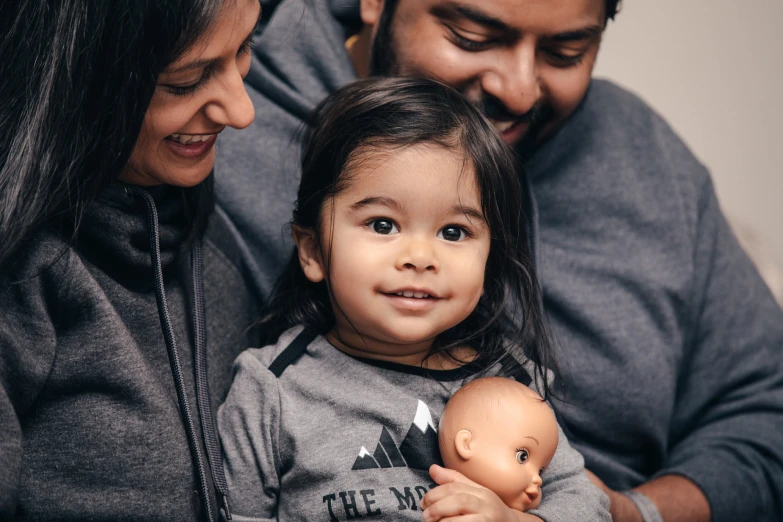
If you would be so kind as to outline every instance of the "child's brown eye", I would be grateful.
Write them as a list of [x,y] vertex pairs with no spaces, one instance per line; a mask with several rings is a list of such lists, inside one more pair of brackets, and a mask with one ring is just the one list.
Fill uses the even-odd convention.
[[455,225],[449,225],[439,230],[438,237],[448,241],[459,241],[467,237],[467,234],[463,228]]
[[398,232],[397,231],[397,228],[393,221],[386,219],[375,219],[370,223],[373,230],[377,233],[386,235]]
[[519,464],[525,464],[529,458],[529,454],[527,450],[525,449],[519,449],[516,453],[516,459]]

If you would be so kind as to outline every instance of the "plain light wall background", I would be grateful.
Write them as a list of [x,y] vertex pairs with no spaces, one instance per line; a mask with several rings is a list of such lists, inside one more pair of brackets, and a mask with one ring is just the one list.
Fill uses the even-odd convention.
[[783,0],[623,0],[622,10],[606,29],[594,76],[609,78],[641,96],[669,122],[711,172],[724,213],[751,230],[762,243],[762,248],[779,266],[783,261],[783,100]]

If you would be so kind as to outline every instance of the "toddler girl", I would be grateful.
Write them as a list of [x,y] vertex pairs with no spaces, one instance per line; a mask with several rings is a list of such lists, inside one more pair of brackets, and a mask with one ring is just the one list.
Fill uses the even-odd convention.
[[[507,507],[494,493],[439,465],[437,423],[446,402],[461,385],[479,376],[508,375],[547,392],[543,368],[553,365],[524,224],[522,196],[513,155],[491,125],[457,92],[429,79],[387,78],[359,81],[334,93],[316,109],[304,149],[301,181],[293,219],[293,234],[297,248],[269,301],[263,325],[275,345],[246,351],[236,361],[234,383],[218,417],[234,516],[242,520],[347,520],[367,517],[433,521],[460,515],[479,514],[497,520],[609,520],[604,496],[587,481],[581,456],[569,446],[563,434],[548,469],[534,471],[544,480],[541,505],[524,513]],[[525,454],[536,453],[533,441]]]

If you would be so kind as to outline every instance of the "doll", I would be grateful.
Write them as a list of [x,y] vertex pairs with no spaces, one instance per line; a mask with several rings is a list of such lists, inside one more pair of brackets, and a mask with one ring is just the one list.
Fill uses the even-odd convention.
[[558,430],[554,413],[537,392],[514,380],[501,377],[485,377],[470,382],[455,393],[445,407],[439,425],[439,446],[444,465],[461,473],[466,477],[496,493],[505,504],[520,511],[537,508],[541,501],[542,475],[552,459],[558,443]]

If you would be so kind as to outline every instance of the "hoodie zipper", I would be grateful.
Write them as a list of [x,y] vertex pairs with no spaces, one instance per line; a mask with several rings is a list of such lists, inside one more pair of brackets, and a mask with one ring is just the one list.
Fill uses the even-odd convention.
[[[181,366],[165,293],[160,256],[159,231],[159,221],[154,200],[148,192],[138,187],[127,187],[126,192],[140,196],[144,200],[147,210],[148,231],[155,283],[156,300],[161,324],[177,395],[179,407],[184,423],[191,455],[198,477],[199,494],[208,522],[215,522],[204,461],[187,397]],[[203,253],[200,239],[196,239],[192,250],[194,306],[194,329],[195,347],[194,351],[197,400],[205,446],[216,493],[227,520],[232,520],[228,502],[226,481],[209,396],[206,360],[206,326],[203,293]]]

